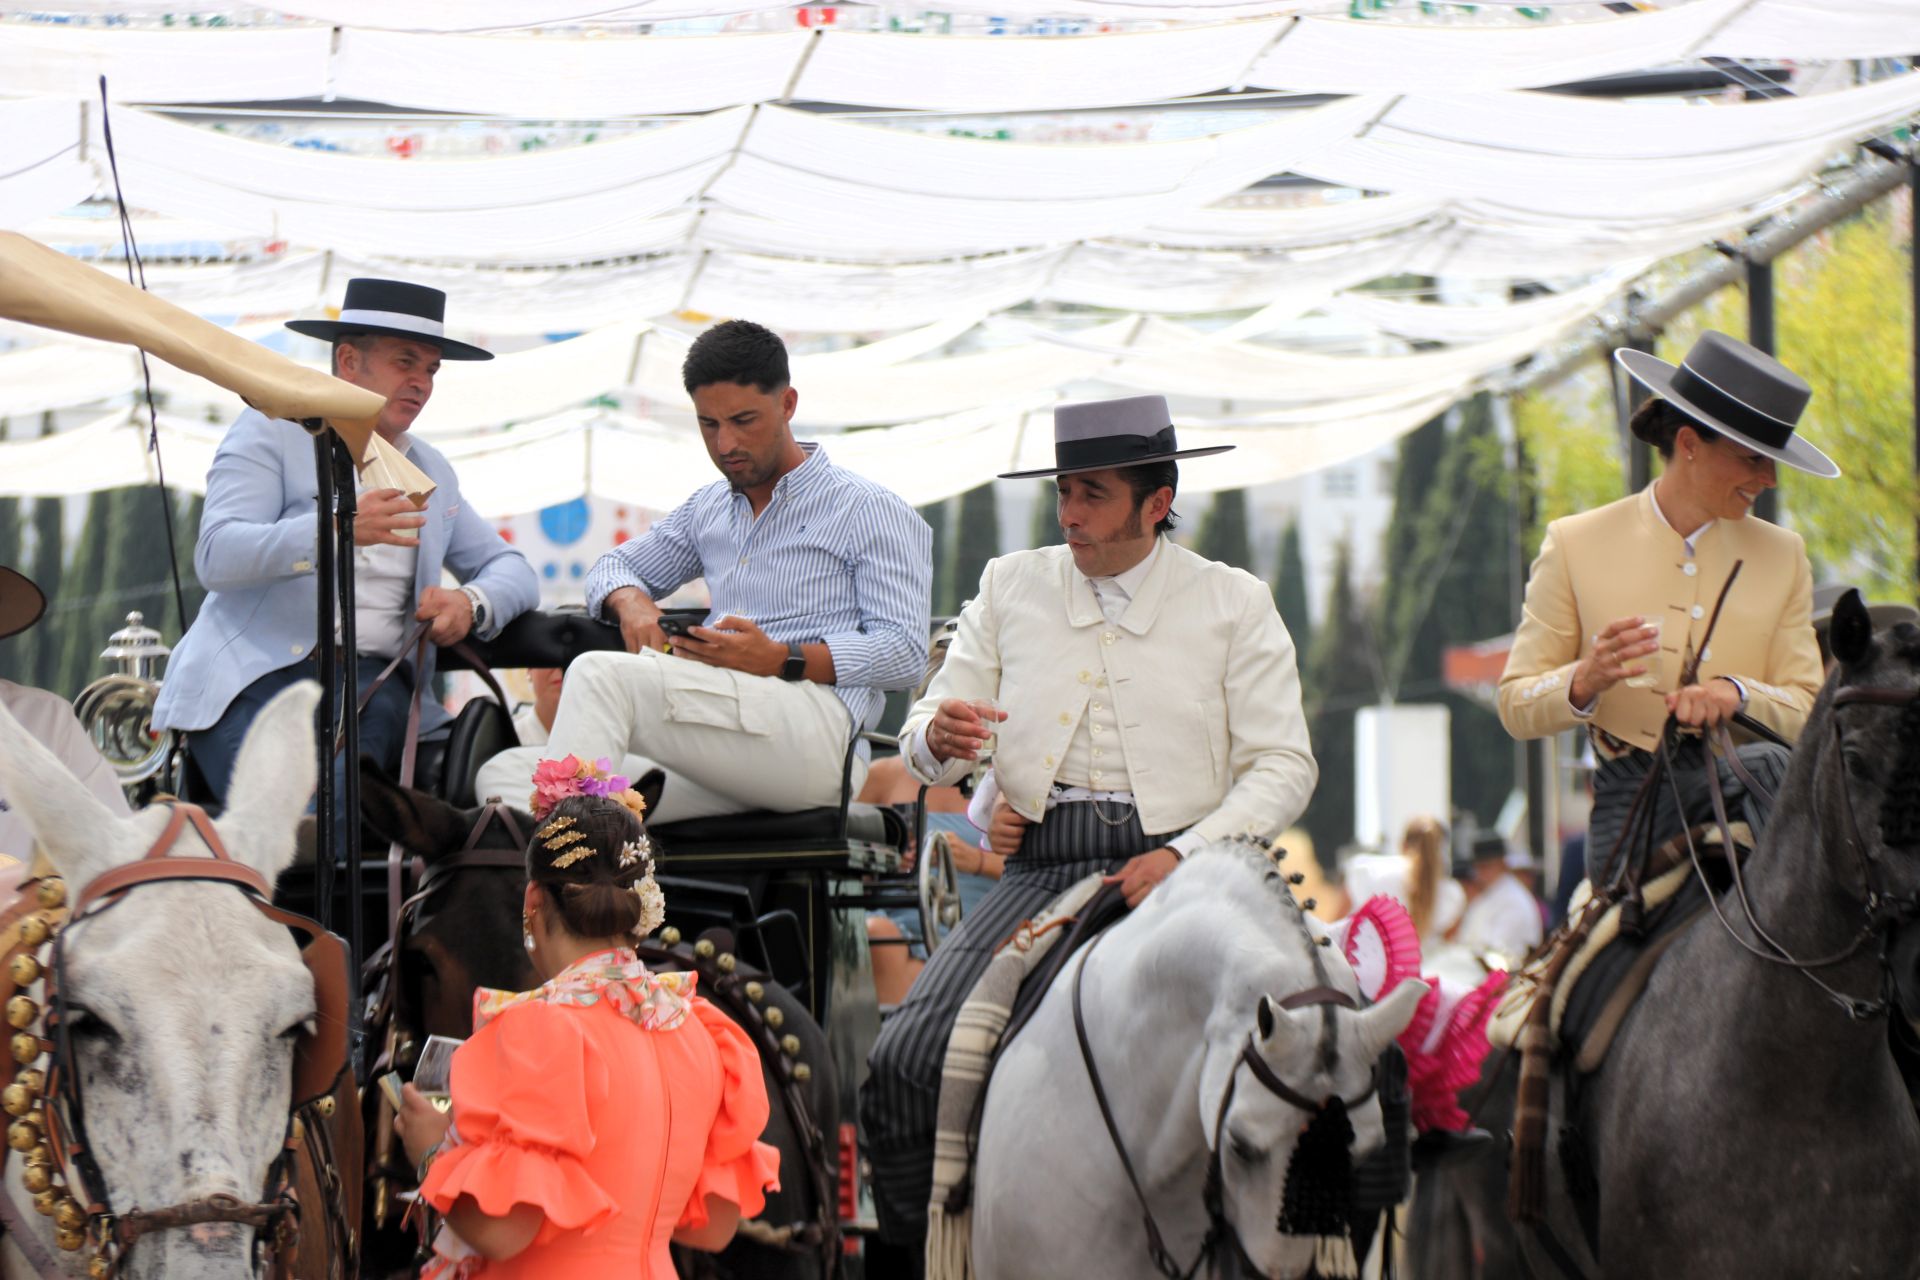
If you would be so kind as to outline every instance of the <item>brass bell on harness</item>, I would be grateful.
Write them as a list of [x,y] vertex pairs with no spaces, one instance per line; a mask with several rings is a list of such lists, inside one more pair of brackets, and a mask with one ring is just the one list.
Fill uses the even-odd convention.
[[788,1033],[780,1042],[782,1050],[790,1057],[798,1057],[802,1048],[801,1042],[797,1036]]
[[696,942],[693,948],[695,956],[701,959],[712,959],[717,951],[714,943],[709,939],[702,938]]
[[677,927],[668,926],[660,931],[659,937],[663,945],[670,948],[679,944],[682,937],[681,931]]
[[36,898],[40,907],[49,910],[60,908],[66,903],[67,893],[64,881],[58,877],[49,877],[39,881],[36,887]]
[[7,1132],[8,1146],[14,1151],[24,1153],[31,1151],[42,1142],[40,1129],[24,1118],[10,1123]]
[[39,1037],[27,1031],[19,1031],[14,1034],[10,1042],[10,1050],[15,1061],[22,1066],[28,1065],[40,1058],[42,1050]]
[[34,1194],[33,1203],[35,1210],[43,1216],[51,1216],[62,1198],[61,1194],[53,1189]]
[[14,955],[9,965],[9,975],[13,983],[18,987],[27,987],[41,978],[42,970],[39,961],[31,954],[22,953]]
[[35,1195],[52,1189],[52,1169],[47,1165],[29,1165],[21,1172],[22,1185],[27,1192]]
[[336,1101],[332,1095],[320,1098],[315,1105],[316,1112],[323,1117],[330,1117],[334,1115],[336,1108]]
[[37,1092],[28,1088],[17,1080],[0,1091],[0,1111],[16,1119],[25,1117],[35,1105],[38,1099]]
[[777,1029],[784,1023],[784,1013],[778,1006],[767,1008],[764,1015],[765,1023],[772,1028]]
[[730,973],[734,971],[737,965],[737,959],[733,953],[720,953],[715,962],[717,969],[723,973]]
[[96,1255],[89,1264],[88,1273],[90,1280],[108,1280],[112,1273],[112,1264],[104,1255]]
[[83,1230],[57,1227],[54,1236],[57,1247],[66,1252],[78,1252],[85,1244],[86,1238]]
[[37,1069],[30,1068],[20,1071],[15,1077],[15,1082],[37,1095],[45,1091],[45,1073]]
[[811,1067],[805,1063],[798,1063],[794,1066],[792,1074],[795,1081],[805,1083],[811,1079]]
[[764,997],[764,989],[761,983],[754,981],[750,981],[744,985],[744,992],[750,1000],[756,1003],[760,1002]]
[[15,995],[6,1003],[6,1016],[8,1024],[19,1031],[32,1028],[39,1018],[40,1009],[37,1003],[25,995]]
[[22,944],[29,947],[37,947],[45,943],[51,935],[51,930],[48,922],[43,916],[36,914],[25,917],[20,926],[20,939]]
[[61,1201],[57,1206],[53,1215],[56,1226],[60,1229],[78,1233],[84,1229],[87,1219],[86,1213],[76,1201],[70,1197]]

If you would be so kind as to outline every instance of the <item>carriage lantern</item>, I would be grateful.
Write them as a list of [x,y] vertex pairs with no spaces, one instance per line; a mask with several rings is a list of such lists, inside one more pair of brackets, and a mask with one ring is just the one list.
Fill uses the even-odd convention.
[[168,760],[173,734],[154,731],[150,719],[158,693],[160,666],[170,653],[159,632],[145,625],[143,614],[136,610],[127,614],[127,627],[112,634],[100,657],[113,665],[113,673],[91,683],[75,701],[75,712],[97,749],[113,767],[123,787],[136,803],[147,798],[143,793]]

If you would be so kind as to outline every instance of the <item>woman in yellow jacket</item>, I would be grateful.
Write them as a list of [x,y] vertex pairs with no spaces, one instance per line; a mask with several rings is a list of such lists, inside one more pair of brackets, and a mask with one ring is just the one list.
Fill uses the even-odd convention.
[[[1649,771],[1668,715],[1692,731],[1725,724],[1739,711],[1791,742],[1799,735],[1823,678],[1811,620],[1812,572],[1799,534],[1748,515],[1762,491],[1775,486],[1779,464],[1829,479],[1840,474],[1833,461],[1793,431],[1812,393],[1805,382],[1768,355],[1719,333],[1707,332],[1677,367],[1635,350],[1614,353],[1628,373],[1655,393],[1634,414],[1629,427],[1665,459],[1661,477],[1640,493],[1551,523],[1530,576],[1522,619],[1499,687],[1499,715],[1510,733],[1524,740],[1584,726],[1600,758],[1588,840],[1590,877],[1604,880],[1639,784]],[[1703,740],[1695,733],[1684,738],[1674,758],[1687,824],[1710,821]],[[1771,790],[1784,774],[1786,751],[1757,741],[1739,747],[1742,764]],[[1758,825],[1767,815],[1724,762],[1717,766],[1735,813]],[[1656,845],[1681,830],[1672,787],[1658,786],[1652,837]],[[1742,566],[1708,643],[1707,622],[1737,560]],[[1698,682],[1681,687],[1682,669],[1698,656]]]

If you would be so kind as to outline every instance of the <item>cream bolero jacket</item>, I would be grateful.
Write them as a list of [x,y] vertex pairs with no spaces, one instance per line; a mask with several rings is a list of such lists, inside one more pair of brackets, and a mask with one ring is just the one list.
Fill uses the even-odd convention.
[[1811,570],[1801,535],[1754,517],[1716,521],[1697,538],[1694,558],[1688,559],[1683,538],[1656,513],[1648,490],[1602,507],[1551,522],[1528,582],[1522,619],[1498,689],[1498,715],[1514,738],[1535,738],[1582,725],[1568,698],[1574,667],[1592,650],[1593,636],[1618,617],[1659,613],[1663,622],[1652,687],[1638,689],[1619,684],[1602,694],[1590,722],[1628,745],[1653,750],[1667,714],[1664,695],[1677,687],[1685,658],[1699,646],[1718,597],[1736,560],[1743,563],[1700,667],[1699,679],[1735,676],[1748,692],[1747,714],[1792,741],[1799,735],[1824,676],[1811,623]]
[[[1163,541],[1154,565],[1118,621],[1109,623],[1065,545],[1019,552],[989,562],[939,673],[902,725],[902,754],[910,761],[913,737],[945,698],[996,698],[1009,717],[999,727],[993,766],[1002,792],[1015,811],[1039,821],[1066,749],[1102,679],[1111,695],[1136,806],[1146,833],[1171,837],[1191,828],[1208,841],[1243,833],[1273,838],[1299,818],[1318,779],[1303,715],[1294,646],[1265,585],[1252,576]],[[971,765],[956,759],[928,782],[955,784]]]

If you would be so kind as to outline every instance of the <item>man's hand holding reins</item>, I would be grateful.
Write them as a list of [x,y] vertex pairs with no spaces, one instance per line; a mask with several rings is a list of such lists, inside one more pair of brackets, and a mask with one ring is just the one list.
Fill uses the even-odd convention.
[[1639,662],[1657,652],[1659,647],[1658,631],[1646,625],[1641,617],[1629,616],[1612,621],[1594,637],[1592,649],[1575,667],[1569,689],[1570,702],[1577,708],[1589,707],[1603,694],[1621,681],[1645,674],[1647,668]]
[[603,605],[603,612],[610,614],[619,622],[623,644],[628,653],[638,653],[643,649],[668,650],[668,639],[657,623],[662,610],[647,594],[635,587],[622,587],[608,594]]
[[441,587],[429,587],[422,592],[415,620],[429,623],[428,639],[437,646],[451,645],[465,639],[471,630],[473,622],[473,602],[465,592]]
[[1119,885],[1129,908],[1137,907],[1153,888],[1164,879],[1179,863],[1180,857],[1172,848],[1164,846],[1139,855],[1124,863],[1118,872],[1106,878],[1106,883]]
[[943,762],[955,759],[976,760],[980,749],[994,733],[984,717],[997,721],[1008,719],[1005,711],[983,711],[960,698],[947,698],[940,703],[927,729],[927,747],[936,759]]

